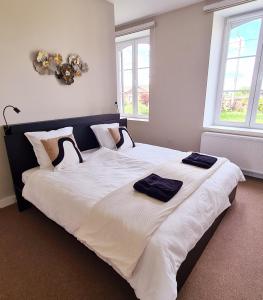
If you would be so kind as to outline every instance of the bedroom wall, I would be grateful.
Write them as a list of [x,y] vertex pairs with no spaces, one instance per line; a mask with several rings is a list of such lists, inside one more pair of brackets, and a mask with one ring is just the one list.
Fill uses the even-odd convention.
[[149,122],[141,121],[129,121],[129,128],[136,141],[149,143],[184,150],[199,150],[202,129],[205,100],[211,35],[213,18],[211,14],[203,13],[204,2],[191,6],[160,15],[155,17],[156,27],[152,33],[152,62],[150,96],[150,118]]
[[[32,0],[0,0],[0,57],[1,61],[0,76],[0,110],[7,104],[13,104],[21,109],[19,116],[12,111],[7,112],[8,122],[16,123],[104,113],[114,112],[114,102],[116,98],[114,27],[114,6],[105,0],[45,0],[44,2]],[[88,63],[90,70],[80,78],[76,79],[74,84],[70,86],[61,85],[54,76],[41,76],[34,71],[32,64],[32,52],[40,49],[44,49],[51,52],[60,52],[64,59],[71,53],[78,53]],[[1,129],[0,140],[0,199],[13,194],[11,179],[3,138],[3,133]],[[1,116],[0,125],[5,121]]]

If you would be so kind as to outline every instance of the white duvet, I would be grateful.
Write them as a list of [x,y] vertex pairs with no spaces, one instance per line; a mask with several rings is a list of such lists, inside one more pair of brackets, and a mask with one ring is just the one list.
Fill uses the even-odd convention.
[[[99,201],[91,208],[80,227],[76,233],[76,237],[106,261],[109,261],[112,266],[124,277],[128,279],[130,278],[145,248],[155,231],[166,218],[194,192],[195,192],[202,183],[219,169],[227,160],[224,158],[218,158],[217,162],[209,169],[203,169],[190,166],[181,163],[182,159],[190,154],[183,152],[177,159],[172,160],[146,172],[143,177],[148,175],[153,172],[164,178],[170,178],[182,181],[183,185],[176,195],[166,203],[158,201],[144,194],[134,191],[133,185],[140,177],[126,185],[114,191]],[[228,195],[222,193],[222,197],[228,199]],[[130,165],[135,160],[130,158]]]
[[[179,152],[173,150],[147,145],[139,144],[136,148],[128,150],[122,156],[115,152],[102,149],[89,154],[85,158],[86,162],[74,170],[54,172],[50,170],[36,170],[27,177],[23,192],[23,196],[37,207],[50,218],[62,226],[69,232],[75,235],[90,209],[99,201],[110,193],[142,175],[156,165],[172,159],[176,159]],[[228,161],[222,165],[219,170],[208,179],[162,223],[152,236],[133,273],[132,277],[126,278],[134,289],[138,298],[145,300],[175,299],[177,294],[176,273],[187,254],[210,226],[218,215],[230,205],[226,197],[243,177],[239,168]]]

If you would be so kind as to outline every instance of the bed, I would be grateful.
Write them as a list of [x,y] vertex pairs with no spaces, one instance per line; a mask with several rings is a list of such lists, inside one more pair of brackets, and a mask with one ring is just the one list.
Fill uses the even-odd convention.
[[[84,211],[100,199],[95,188],[88,187],[80,191],[78,195],[72,194],[83,177],[79,176],[79,170],[75,175],[65,173],[58,175],[50,170],[39,170],[31,146],[24,136],[24,132],[56,129],[66,126],[74,126],[74,135],[86,161],[87,169],[92,171],[91,181],[104,169],[104,177],[99,181],[104,183],[99,190],[109,194],[109,187],[113,189],[126,182],[132,176],[134,171],[125,169],[121,170],[114,165],[114,159],[108,159],[117,155],[100,148],[90,126],[94,124],[118,122],[122,125],[127,126],[127,119],[121,119],[118,114],[111,114],[59,120],[14,125],[10,126],[10,134],[5,136],[5,140],[19,209],[21,211],[33,204],[48,217],[57,223],[74,236],[80,224],[80,220],[85,217]],[[125,278],[133,288],[138,298],[144,300],[175,299],[179,291],[224,215],[227,209],[235,198],[236,187],[239,181],[244,179],[239,167],[229,162],[223,166],[168,217],[155,232],[139,260],[131,277]],[[177,156],[180,152],[173,150],[145,144],[136,144],[136,147],[121,154],[124,161],[137,161],[146,164],[158,165]],[[229,195],[229,199],[222,201],[220,197],[215,195],[215,189],[220,194],[222,190]],[[89,189],[90,199],[88,204],[82,196],[87,193]],[[113,181],[108,178],[121,177],[123,181]],[[84,167],[82,173],[90,176]],[[22,192],[30,202],[26,201],[22,196]],[[65,191],[62,196],[61,189]],[[107,162],[112,160],[112,164]]]

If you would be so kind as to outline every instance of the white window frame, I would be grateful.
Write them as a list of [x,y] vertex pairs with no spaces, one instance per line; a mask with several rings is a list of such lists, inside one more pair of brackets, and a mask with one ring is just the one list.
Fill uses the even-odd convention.
[[[224,126],[229,127],[252,128],[256,128],[263,129],[263,124],[256,124],[256,117],[260,92],[261,85],[263,76],[263,10],[260,11],[256,12],[228,18],[225,25],[224,36],[222,48],[222,54],[220,71],[219,76],[214,117],[214,125]],[[246,119],[244,123],[236,122],[229,122],[220,120],[221,106],[226,65],[227,60],[229,37],[231,29],[235,27],[243,24],[258,18],[262,18],[262,22],[259,37],[258,45],[255,62],[254,71],[252,78],[251,86],[250,90],[251,90],[248,102],[248,107],[247,112]]]
[[[118,106],[121,116],[128,118],[144,119],[147,120],[149,119],[149,115],[143,115],[138,113],[138,68],[138,52],[138,44],[142,43],[149,44],[150,48],[150,53],[151,53],[150,30],[147,30],[148,34],[141,37],[132,38],[125,41],[116,42],[116,50],[117,72],[117,88]],[[123,108],[123,81],[122,70],[121,57],[120,52],[128,46],[132,46],[132,86],[133,108],[133,114],[125,114]],[[151,59],[150,57],[149,68],[149,78],[151,71]],[[150,97],[150,89],[149,91],[149,99]],[[149,80],[150,83],[150,77]],[[150,107],[150,102],[149,106]]]

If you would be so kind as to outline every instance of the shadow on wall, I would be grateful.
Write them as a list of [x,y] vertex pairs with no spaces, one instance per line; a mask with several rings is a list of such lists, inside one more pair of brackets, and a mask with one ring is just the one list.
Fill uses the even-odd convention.
[[0,167],[1,165],[0,172],[0,179],[1,177],[0,184],[0,200],[3,198],[14,194],[13,186],[12,183],[12,179],[9,164],[5,145],[4,138],[4,131],[3,126],[1,126],[0,131]]

